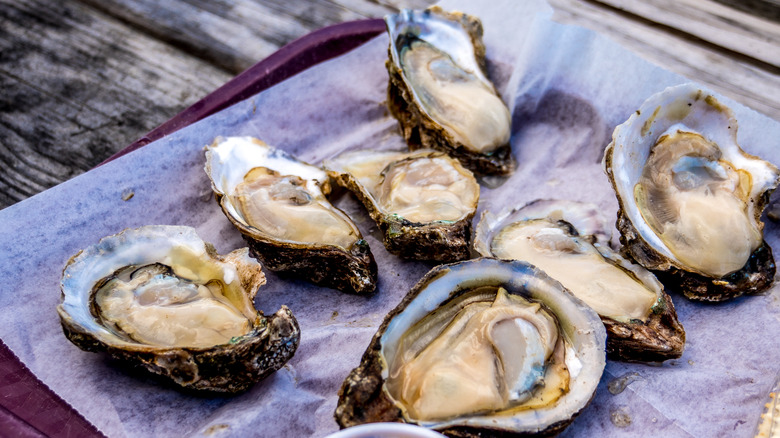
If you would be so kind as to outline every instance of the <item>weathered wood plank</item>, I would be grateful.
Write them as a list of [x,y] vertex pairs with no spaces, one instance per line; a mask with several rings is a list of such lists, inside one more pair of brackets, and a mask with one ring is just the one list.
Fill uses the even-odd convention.
[[741,11],[773,21],[780,22],[780,0],[714,0],[720,3]]
[[86,171],[226,81],[231,75],[199,60],[176,51],[158,41],[136,33],[124,25],[74,1],[53,2],[42,0],[0,0],[0,103],[0,207],[4,207]]
[[160,2],[156,0],[82,0],[83,2],[183,51],[199,57],[234,74],[242,71],[269,55],[283,45],[312,31],[330,25],[347,21],[383,16],[402,7],[414,6],[421,7],[431,4],[434,0],[395,1],[391,3],[362,0],[341,0],[337,2],[326,0],[291,1],[283,0],[243,0],[239,1],[217,0],[187,0]]
[[739,58],[732,57],[712,45],[702,43],[694,38],[690,39],[643,20],[634,20],[629,17],[617,15],[612,11],[600,6],[597,2],[573,0],[549,0],[555,9],[555,17],[559,22],[581,25],[600,32],[649,60],[668,69],[684,75],[775,119],[780,120],[780,75]]
[[645,0],[641,2],[626,0],[596,0],[600,3],[626,11],[647,20],[671,27],[719,46],[780,68],[780,24],[707,0],[678,0],[673,3],[663,0]]
[[[156,0],[82,0],[87,4],[127,23],[132,27],[234,74],[244,70],[272,53],[286,42],[308,32],[310,28],[316,25],[311,19],[307,20],[300,16],[306,11],[292,11],[281,9],[286,5],[258,3],[247,1],[232,2],[226,1],[174,1],[160,2]],[[336,22],[344,14],[344,20],[359,18],[357,14],[350,14],[317,5],[313,5],[313,10],[322,15],[325,22]],[[287,2],[293,7],[301,2]]]
[[402,7],[426,7],[434,0],[309,0],[305,1],[215,0],[181,0],[161,2],[148,0],[66,0],[59,2],[40,0],[0,0],[0,85],[4,90],[0,97],[0,209],[86,171],[198,100],[232,77],[296,38],[327,25],[374,16],[378,17]]
[[395,10],[398,10],[406,8],[409,9],[424,9],[436,2],[433,0],[376,0],[377,3],[387,6]]
[[[87,170],[196,101],[233,76],[294,39],[331,24],[368,17],[378,17],[403,7],[424,8],[434,0],[178,0],[163,2],[148,0],[0,0],[0,108],[0,209]],[[584,25],[609,36],[652,61],[697,80],[780,121],[779,24],[768,21],[753,9],[749,16],[713,3],[733,3],[737,0],[650,0],[642,4],[620,0],[551,0],[561,21]],[[762,7],[777,11],[780,0],[750,0]]]

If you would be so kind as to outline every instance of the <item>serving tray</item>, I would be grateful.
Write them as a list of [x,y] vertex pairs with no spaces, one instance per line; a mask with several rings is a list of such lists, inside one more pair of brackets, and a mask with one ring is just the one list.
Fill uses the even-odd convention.
[[[383,19],[368,19],[337,24],[310,33],[286,45],[265,59],[259,62],[142,137],[110,157],[101,164],[111,161],[254,95],[312,66],[348,52],[383,32],[385,28]],[[79,413],[41,382],[0,340],[0,428],[7,436],[30,437],[104,437],[101,433]]]

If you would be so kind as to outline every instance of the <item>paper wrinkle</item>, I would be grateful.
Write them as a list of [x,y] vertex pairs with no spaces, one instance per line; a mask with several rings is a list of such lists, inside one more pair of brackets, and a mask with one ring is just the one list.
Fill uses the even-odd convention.
[[[652,425],[652,429],[642,429],[646,426],[636,425],[632,418],[632,424],[619,430],[625,432],[624,436],[645,436],[649,435],[656,436],[688,438],[697,436],[687,431],[674,421],[674,417],[667,416],[641,394],[643,376],[640,368],[627,373],[637,373],[639,378],[626,386],[622,392],[614,395],[609,392],[607,387],[613,380],[623,377],[626,373],[614,373],[610,371],[608,366],[601,379],[597,393],[601,395],[609,395],[605,401],[605,417],[602,421],[608,426],[611,421],[611,414],[619,409],[630,414],[636,411],[638,406],[644,409],[643,415],[647,418]],[[565,431],[561,437],[573,437],[578,435]],[[588,436],[602,436],[598,434],[588,434]]]
[[[83,352],[64,338],[55,309],[60,297],[59,280],[67,258],[102,238],[126,228],[152,224],[191,225],[222,254],[246,245],[214,201],[205,171],[203,148],[217,136],[254,135],[314,165],[347,149],[404,147],[386,106],[386,36],[380,36],[350,53],[310,69],[258,95],[59,186],[0,211],[0,278],[5,279],[6,291],[0,295],[0,337],[38,377],[108,436],[230,436],[244,434],[274,436],[324,436],[339,429],[332,417],[341,383],[358,362],[382,319],[434,264],[401,260],[385,252],[376,226],[355,197],[344,193],[333,202],[353,217],[370,246],[379,266],[379,292],[369,297],[348,295],[271,272],[256,298],[256,306],[269,315],[286,303],[301,324],[301,345],[288,366],[236,397],[192,396],[159,384],[156,380],[123,371],[102,355]],[[599,160],[615,126],[624,121],[649,95],[687,79],[649,64],[605,38],[587,30],[550,21],[551,9],[542,1],[463,1],[442,2],[445,9],[461,9],[479,16],[483,22],[490,69],[500,93],[513,112],[512,149],[518,161],[518,171],[499,187],[483,187],[475,225],[483,210],[496,214],[539,198],[570,199],[596,203],[612,221],[618,205]],[[687,334],[685,355],[660,367],[609,361],[594,399],[562,437],[655,435],[672,437],[751,436],[778,369],[780,338],[774,335],[780,316],[776,287],[767,295],[740,298],[717,306],[688,302],[677,291],[670,291]],[[733,108],[740,123],[739,141],[746,151],[779,164],[780,154],[773,146],[780,133],[779,123],[724,98],[723,102]],[[608,381],[629,372],[637,372],[644,378],[614,397],[607,389]],[[624,408],[632,423],[621,429],[610,421],[610,412]],[[777,249],[779,224],[767,221],[764,238]],[[131,188],[135,196],[123,202],[122,193]]]

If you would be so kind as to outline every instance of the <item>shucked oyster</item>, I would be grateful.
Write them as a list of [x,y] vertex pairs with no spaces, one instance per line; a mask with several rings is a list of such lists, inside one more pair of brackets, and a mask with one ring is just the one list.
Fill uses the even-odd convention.
[[317,284],[357,294],[371,293],[376,289],[377,267],[367,243],[356,226],[346,214],[332,205],[325,197],[331,190],[328,176],[323,170],[295,159],[283,151],[271,147],[259,140],[249,137],[218,138],[211,146],[206,147],[206,171],[212,182],[212,189],[225,215],[242,234],[250,247],[251,254],[272,270],[297,274]]
[[511,120],[509,111],[485,75],[485,48],[482,42],[482,27],[478,18],[457,12],[448,13],[435,6],[423,11],[404,10],[385,19],[390,40],[387,68],[390,77],[388,89],[388,105],[391,112],[399,121],[403,135],[411,149],[430,148],[443,151],[462,162],[465,167],[480,174],[510,174],[515,166],[510,144]]
[[760,217],[771,193],[777,185],[780,174],[774,165],[743,152],[737,143],[737,122],[732,112],[709,93],[691,84],[669,88],[651,97],[624,123],[615,129],[612,141],[605,151],[604,166],[618,198],[619,208],[617,225],[627,252],[638,262],[654,272],[667,284],[679,285],[689,299],[720,301],[747,293],[756,293],[769,287],[773,281],[775,266],[771,250],[763,239]]
[[335,416],[341,428],[368,422],[399,421],[418,424],[452,436],[508,436],[538,434],[546,436],[564,429],[592,398],[605,366],[605,331],[597,315],[555,281],[539,270],[525,263],[484,258],[438,266],[428,273],[386,317],[364,354],[360,365],[349,374],[341,389]]
[[639,265],[631,263],[608,247],[609,235],[607,225],[595,205],[570,201],[538,200],[520,209],[503,212],[497,216],[484,212],[476,230],[475,248],[481,255],[528,262],[543,270],[592,308],[599,314],[607,330],[607,353],[613,359],[639,361],[659,361],[680,357],[684,349],[685,333],[677,318],[673,303],[661,284],[651,273]]
[[212,246],[203,242],[192,228],[177,226],[147,226],[107,237],[71,258],[65,267],[61,284],[63,301],[57,308],[66,337],[85,351],[107,351],[109,355],[131,366],[139,367],[189,389],[223,392],[242,391],[284,365],[296,350],[299,339],[298,323],[285,305],[274,315],[266,317],[254,308],[253,299],[259,286],[266,282],[258,263],[249,257],[246,247],[223,257],[217,254]]
[[420,150],[413,152],[381,151],[364,151],[349,152],[322,163],[331,176],[341,185],[353,192],[361,200],[384,235],[384,243],[388,251],[405,258],[421,260],[454,261],[468,258],[470,254],[471,220],[476,211],[479,195],[479,186],[471,172],[464,168],[455,160],[445,154],[431,150]]

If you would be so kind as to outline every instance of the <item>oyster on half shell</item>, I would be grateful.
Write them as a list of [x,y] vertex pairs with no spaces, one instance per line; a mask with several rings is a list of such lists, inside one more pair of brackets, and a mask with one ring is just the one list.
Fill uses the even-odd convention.
[[352,191],[362,202],[382,232],[384,244],[388,251],[404,258],[420,260],[453,261],[467,259],[470,255],[471,221],[476,211],[479,197],[479,185],[471,172],[461,166],[459,162],[441,152],[425,149],[412,152],[359,150],[345,153],[326,161],[322,164],[337,183]]
[[510,112],[485,74],[485,48],[482,42],[482,26],[478,18],[458,12],[449,13],[435,6],[423,11],[405,10],[385,18],[390,41],[387,68],[390,77],[388,88],[388,107],[401,126],[403,136],[411,149],[430,148],[443,151],[462,162],[464,166],[479,174],[506,175],[514,170],[515,164],[510,145],[511,125]]
[[748,293],[757,293],[769,287],[773,281],[775,265],[771,250],[763,238],[763,223],[759,220],[780,175],[776,166],[744,152],[737,143],[737,121],[730,110],[709,93],[691,83],[669,88],[649,98],[627,121],[616,128],[604,156],[604,168],[616,193],[619,205],[617,226],[626,252],[639,263],[651,270],[668,286],[679,287],[688,298],[707,301],[720,301]]
[[317,284],[356,294],[366,294],[375,291],[377,279],[377,267],[368,245],[357,227],[347,215],[329,202],[325,196],[331,192],[329,176],[321,169],[303,162],[257,139],[249,137],[217,138],[212,145],[206,147],[206,159],[205,170],[211,180],[216,199],[225,215],[240,232],[250,247],[251,255],[259,259],[268,269],[299,275]]
[[57,309],[66,338],[85,351],[105,351],[112,357],[132,367],[138,367],[188,389],[230,393],[242,391],[284,365],[292,356],[298,345],[300,332],[297,322],[286,305],[268,318],[255,309],[253,302],[258,287],[266,282],[259,264],[249,256],[246,247],[224,256],[218,255],[210,244],[204,243],[192,228],[180,226],[147,226],[106,237],[71,258],[64,269],[61,283],[62,301]]
[[534,434],[551,435],[564,429],[592,398],[605,366],[605,330],[597,315],[558,283],[533,266],[521,262],[481,258],[436,267],[419,281],[396,308],[387,315],[362,357],[360,365],[349,374],[340,391],[335,417],[341,428],[368,422],[391,421],[413,423],[453,436],[464,437],[520,436]]
[[680,357],[684,349],[685,332],[677,317],[673,303],[660,282],[646,269],[625,259],[609,247],[610,232],[596,205],[571,201],[549,200],[538,200],[518,209],[505,211],[496,215],[484,211],[476,229],[475,248],[481,255],[528,262],[544,271],[592,308],[599,314],[607,330],[607,353],[612,359],[637,361],[660,361]]

